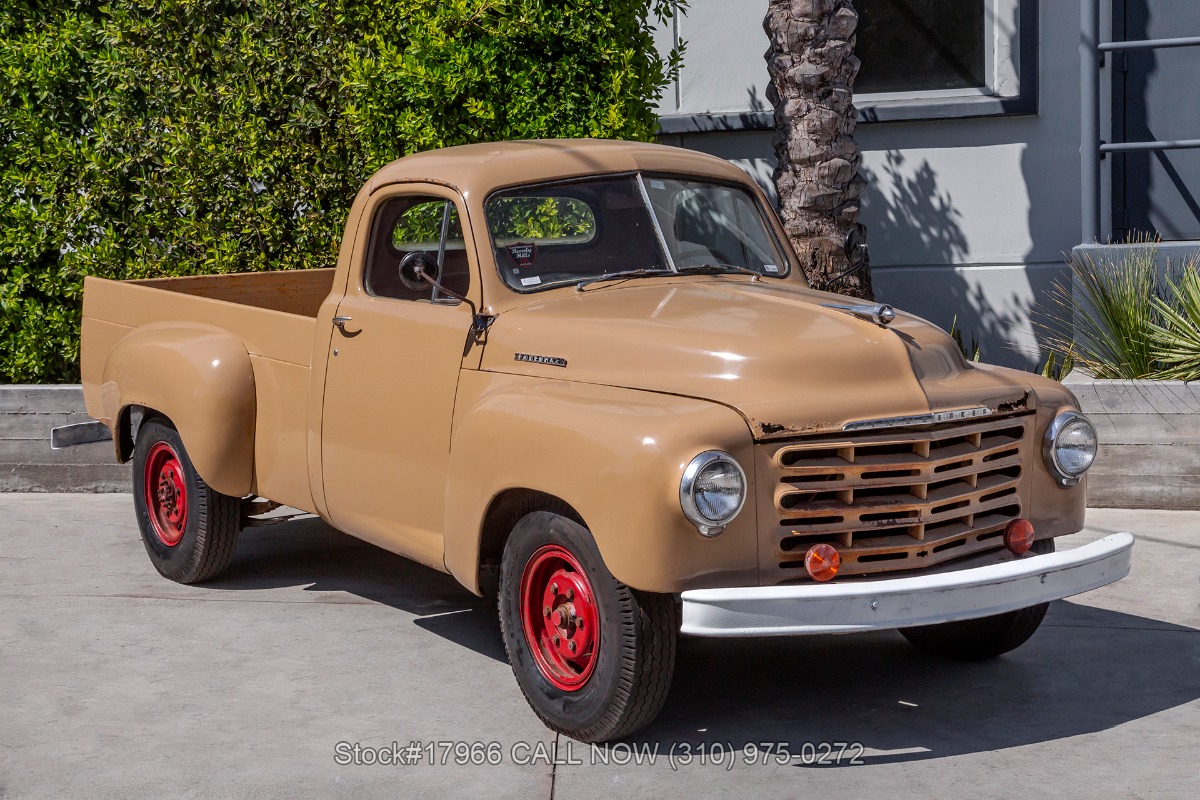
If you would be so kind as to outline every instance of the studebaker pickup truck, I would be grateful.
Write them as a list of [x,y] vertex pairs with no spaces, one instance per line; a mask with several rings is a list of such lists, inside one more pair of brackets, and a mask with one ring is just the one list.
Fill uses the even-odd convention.
[[81,371],[88,411],[113,438],[119,461],[133,460],[136,516],[148,556],[163,576],[183,583],[214,579],[231,561],[239,531],[278,504],[318,515],[335,528],[452,575],[475,594],[497,593],[501,634],[519,687],[548,727],[587,742],[618,738],[652,721],[664,702],[674,669],[677,636],[796,635],[898,629],[917,646],[960,660],[988,658],[1015,648],[1035,633],[1049,601],[1100,587],[1127,574],[1133,537],[1123,533],[1056,554],[1053,539],[1083,528],[1086,472],[1096,453],[1096,433],[1064,386],[1028,373],[966,362],[946,333],[913,315],[810,289],[771,204],[743,171],[717,158],[661,145],[579,140],[471,145],[404,157],[374,174],[352,205],[335,269],[125,281],[86,279]]

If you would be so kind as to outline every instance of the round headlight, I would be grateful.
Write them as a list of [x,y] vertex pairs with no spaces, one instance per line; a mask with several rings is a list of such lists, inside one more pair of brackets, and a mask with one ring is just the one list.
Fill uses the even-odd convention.
[[715,536],[721,533],[727,524],[735,518],[744,504],[746,493],[746,477],[740,465],[727,453],[713,450],[702,453],[691,460],[684,471],[680,486],[680,502],[685,515],[697,528],[702,535]]
[[1043,453],[1047,466],[1062,486],[1074,485],[1093,463],[1098,449],[1098,438],[1094,427],[1088,419],[1081,414],[1073,411],[1066,411],[1056,417],[1047,430],[1044,442]]

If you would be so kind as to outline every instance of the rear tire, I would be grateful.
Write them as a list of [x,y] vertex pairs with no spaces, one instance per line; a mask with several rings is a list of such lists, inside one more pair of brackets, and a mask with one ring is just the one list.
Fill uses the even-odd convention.
[[[941,657],[961,661],[976,661],[990,659],[1011,651],[1022,645],[1037,631],[1048,609],[1049,603],[1041,603],[1033,606],[983,618],[900,629],[901,634],[912,644],[922,650]],[[1036,554],[1053,553],[1055,548],[1053,539],[1036,540],[1030,551]]]
[[135,509],[144,545],[153,565],[164,577],[186,584],[201,582],[215,577],[226,569],[233,557],[240,528],[241,499],[221,494],[207,485],[195,470],[177,431],[161,418],[146,421],[140,428],[133,454],[133,482]]
[[588,529],[562,515],[540,511],[528,514],[517,523],[505,547],[500,573],[499,616],[505,646],[515,677],[532,709],[550,729],[585,742],[601,742],[623,737],[652,722],[664,705],[673,675],[679,620],[673,596],[636,591],[615,579],[606,567]]

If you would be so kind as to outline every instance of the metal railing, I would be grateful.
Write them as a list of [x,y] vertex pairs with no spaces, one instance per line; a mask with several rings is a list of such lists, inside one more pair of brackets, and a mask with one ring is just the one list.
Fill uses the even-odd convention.
[[1100,135],[1100,71],[1104,66],[1104,54],[1110,52],[1200,46],[1200,36],[1175,38],[1111,42],[1100,42],[1099,0],[1081,0],[1080,76],[1081,80],[1081,142],[1080,149],[1082,176],[1082,243],[1087,244],[1099,240],[1101,225],[1100,189],[1100,163],[1107,153],[1149,152],[1184,149],[1200,149],[1200,139],[1191,139],[1133,142],[1105,142]]

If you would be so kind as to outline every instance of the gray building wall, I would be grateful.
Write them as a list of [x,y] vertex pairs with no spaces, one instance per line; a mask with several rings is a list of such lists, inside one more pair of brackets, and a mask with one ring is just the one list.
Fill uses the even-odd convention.
[[[868,229],[873,277],[879,299],[920,315],[947,329],[955,317],[966,338],[979,337],[984,361],[1034,369],[1044,358],[1036,339],[1037,325],[1049,306],[1052,285],[1066,276],[1065,258],[1081,238],[1080,145],[1079,3],[1074,0],[1041,0],[1038,26],[1038,105],[1036,114],[859,124],[856,132],[869,185],[864,197],[863,220]],[[764,96],[768,78],[763,55],[769,45],[762,26],[767,0],[691,0],[688,12],[659,30],[659,47],[665,51],[677,37],[688,44],[679,80],[666,91],[658,109],[663,116],[722,114],[724,122],[770,108]],[[770,130],[667,134],[662,141],[707,152],[735,161],[767,187],[774,167]],[[1009,47],[1019,51],[1017,5],[997,0],[996,41],[998,57]]]

